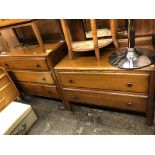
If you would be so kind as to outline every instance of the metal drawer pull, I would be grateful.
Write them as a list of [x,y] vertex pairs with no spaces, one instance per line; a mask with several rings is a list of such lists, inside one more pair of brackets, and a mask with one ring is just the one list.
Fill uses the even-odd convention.
[[9,65],[8,64],[4,64],[5,67],[9,67]]
[[47,79],[44,77],[41,79],[44,81]]
[[3,102],[4,102],[5,98],[3,97],[4,98],[0,99],[0,103]]
[[128,101],[128,106],[131,107],[133,106],[133,103],[129,102]]
[[35,64],[35,67],[40,68],[41,66],[39,64]]
[[133,86],[132,83],[128,82],[127,85],[128,87],[132,87]]
[[70,82],[71,84],[75,82],[73,80],[69,80],[69,84]]
[[[17,135],[23,134],[22,133],[25,129],[26,131],[26,123],[25,123],[21,125],[21,129],[16,131],[14,134]],[[25,133],[24,132],[24,134],[25,134]]]
[[77,96],[73,95],[70,97],[74,100],[78,100]]
[[50,91],[48,91],[48,94],[52,94],[52,92]]

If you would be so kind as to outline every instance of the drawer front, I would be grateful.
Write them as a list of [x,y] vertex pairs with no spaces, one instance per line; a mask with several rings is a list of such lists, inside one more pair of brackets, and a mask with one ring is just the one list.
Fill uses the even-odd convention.
[[74,72],[75,73],[69,72],[59,72],[59,75],[63,86],[66,87],[77,87],[92,88],[108,90],[116,90],[134,92],[148,92],[148,86],[149,74],[145,74],[123,73],[100,73]]
[[120,93],[104,91],[96,91],[88,90],[70,89],[64,88],[64,92],[67,99],[70,101],[78,102],[83,103],[95,105],[110,107],[115,108],[129,110],[133,111],[146,112],[146,108],[148,97],[147,95],[140,95],[132,94]]
[[21,88],[23,92],[26,92],[24,93],[35,95],[49,97],[60,98],[57,90],[56,86],[45,85],[39,84],[29,83],[21,82],[16,83],[18,84],[19,88]]
[[39,72],[23,71],[9,71],[9,73],[13,80],[14,79],[16,81],[31,82],[46,84],[54,84],[54,81],[52,77],[51,72]]
[[18,95],[19,97],[19,93],[18,92],[12,84],[11,82],[7,84],[6,83],[5,87],[1,88],[0,91],[0,110],[2,110],[4,108],[15,99],[17,98]]
[[35,70],[49,70],[47,64],[46,65],[46,60],[44,58],[40,59],[42,58],[35,59],[37,58],[30,59],[32,58],[23,59],[25,58],[2,58],[4,59],[0,59],[0,65],[8,69],[20,69]]
[[[0,89],[10,82],[10,81],[6,74],[4,72],[0,77]],[[5,76],[2,76],[3,75]]]
[[5,72],[1,69],[3,68],[0,68],[0,76]]

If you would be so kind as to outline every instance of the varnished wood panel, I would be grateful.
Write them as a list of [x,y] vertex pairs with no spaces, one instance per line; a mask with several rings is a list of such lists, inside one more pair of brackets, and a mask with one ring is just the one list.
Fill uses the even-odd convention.
[[17,46],[19,43],[19,42],[15,34],[12,29],[9,29],[5,30],[1,30],[2,37],[3,37],[6,43],[9,48],[13,48]]
[[142,112],[146,112],[146,108],[148,96],[146,95],[136,94],[132,94],[120,92],[96,91],[91,90],[73,89],[65,88],[63,89],[66,96],[69,101],[79,102],[87,104],[91,104],[96,105],[109,107],[122,109],[136,111]]
[[68,25],[70,30],[73,41],[81,41],[86,40],[84,28],[83,25],[84,27],[82,20],[83,19],[70,19],[72,20],[67,20]]
[[31,69],[36,70],[45,70],[45,71],[49,70],[48,66],[47,66],[45,58],[40,59],[42,58],[2,58],[1,56],[0,61],[0,65],[8,69],[26,69],[33,70]]
[[135,92],[148,92],[148,86],[149,74],[128,73],[112,73],[104,72],[100,73],[90,72],[59,72],[59,74],[63,87],[77,87],[92,88],[108,90],[117,90]]
[[148,89],[149,95],[149,97],[147,107],[147,125],[152,125],[154,118],[154,105],[155,93],[154,95],[155,89],[154,90],[155,82],[155,71],[152,71],[150,74],[149,87],[149,91]]
[[[6,84],[10,82],[9,78],[7,77],[5,73],[1,76],[0,77],[0,88],[1,88],[6,85]],[[3,77],[3,75],[4,75],[4,76]]]
[[23,82],[20,82],[16,83],[19,89],[20,89],[24,92],[28,94],[36,95],[40,96],[49,97],[54,98],[52,97],[56,98],[60,98],[57,90],[56,86],[52,85],[45,85],[41,84],[29,83]]
[[18,93],[15,89],[15,88],[10,81],[9,83],[4,86],[1,88],[0,89],[0,111],[3,109],[15,99],[16,99],[16,98],[19,94]]
[[9,73],[13,80],[18,81],[31,82],[45,84],[54,84],[54,81],[52,77],[51,72],[42,72],[26,71],[21,71],[13,70],[15,71],[10,71]]
[[153,19],[136,19],[135,22],[135,28],[136,36],[149,36],[155,34],[155,20]]
[[4,75],[4,72],[0,66],[0,77],[3,73]]
[[52,50],[51,54],[49,55],[47,59],[48,63],[49,66],[53,68],[53,67],[59,63],[65,56],[67,53],[67,47],[65,43],[63,42],[59,42],[59,47],[58,45],[56,49]]
[[19,24],[23,24],[24,23],[34,21],[31,19],[7,19],[3,20],[0,20],[0,28],[1,28],[14,25]]

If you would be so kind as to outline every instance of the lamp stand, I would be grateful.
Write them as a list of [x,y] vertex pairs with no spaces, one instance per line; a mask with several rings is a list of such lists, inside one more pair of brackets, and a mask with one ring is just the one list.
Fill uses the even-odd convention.
[[128,48],[112,53],[112,54],[109,58],[109,63],[115,67],[127,69],[132,69],[144,67],[152,64],[155,63],[155,51],[151,50],[152,49],[142,48],[135,48],[135,23],[133,19],[128,19]]

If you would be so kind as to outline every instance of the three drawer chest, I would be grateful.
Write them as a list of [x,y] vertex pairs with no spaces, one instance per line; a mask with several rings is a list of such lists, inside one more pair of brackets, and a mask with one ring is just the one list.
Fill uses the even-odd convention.
[[23,47],[18,47],[14,49],[10,49],[7,53],[1,52],[0,55],[0,66],[2,66],[6,68],[9,73],[10,77],[12,78],[16,85],[18,89],[25,93],[35,95],[54,98],[61,98],[60,95],[58,88],[57,83],[53,69],[54,66],[65,56],[66,52],[66,46],[65,42],[61,41],[60,42],[56,42],[49,44],[44,44],[46,50],[47,51],[43,53],[41,47],[36,46],[38,45],[34,45]]

